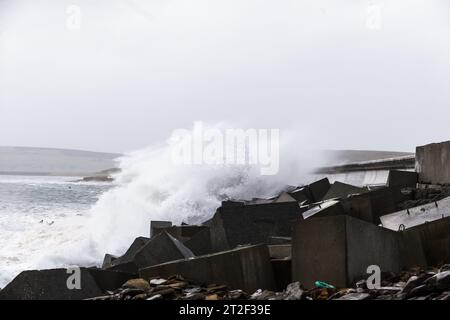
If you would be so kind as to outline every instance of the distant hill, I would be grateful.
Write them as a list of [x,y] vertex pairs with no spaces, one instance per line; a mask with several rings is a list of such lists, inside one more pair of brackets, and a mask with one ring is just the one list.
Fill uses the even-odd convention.
[[24,147],[0,147],[0,174],[22,174],[63,175],[83,176],[88,175],[116,167],[114,159],[121,156],[120,154],[74,150]]

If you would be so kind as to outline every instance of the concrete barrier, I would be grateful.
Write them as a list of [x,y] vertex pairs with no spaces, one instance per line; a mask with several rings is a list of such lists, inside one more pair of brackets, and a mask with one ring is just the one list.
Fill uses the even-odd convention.
[[185,258],[194,257],[193,253],[179,241],[165,231],[163,231],[155,236],[145,243],[145,245],[138,250],[134,251],[134,254],[129,253],[118,259],[112,262],[112,266],[106,269],[111,270],[133,273],[137,273],[140,268],[155,265],[166,262]]
[[368,277],[366,270],[371,265],[378,265],[382,271],[398,272],[408,263],[424,264],[424,258],[421,248],[416,252],[410,249],[402,235],[400,234],[348,216],[342,215],[323,218],[309,219],[298,223],[296,227],[292,245],[292,273],[293,281],[299,281],[308,287],[313,287],[315,281],[324,281],[340,287],[347,287],[357,281]]
[[80,268],[80,288],[70,289],[67,285],[68,278],[74,273],[68,273],[66,269],[35,270],[22,272],[5,287],[0,293],[0,300],[77,300],[90,298],[102,295],[107,290],[113,290],[119,287],[125,282],[134,276],[133,275],[97,269]]
[[272,259],[271,262],[273,273],[274,275],[275,287],[278,292],[284,291],[289,284],[292,283],[292,259]]
[[331,185],[331,186],[329,190],[323,198],[323,200],[327,200],[335,198],[345,198],[352,194],[359,194],[369,191],[365,188],[362,188],[358,187],[348,184],[337,181]]
[[331,186],[329,181],[328,178],[325,178],[310,184],[309,187],[310,192],[312,197],[312,202],[315,202],[322,201],[323,198],[327,193],[330,189]]
[[275,288],[272,267],[270,261],[269,252],[266,245],[258,245],[254,246],[243,247],[232,250],[190,259],[175,261],[141,269],[139,273],[141,278],[148,279],[156,277],[168,277],[172,275],[181,275],[187,279],[200,283],[208,284],[213,283],[226,285],[233,289],[242,289],[248,292],[252,293],[258,289],[263,289],[274,290]]
[[291,258],[292,252],[292,245],[290,244],[283,244],[281,245],[268,245],[270,257],[272,259],[284,259]]
[[395,170],[391,170],[389,171],[388,182],[388,186],[390,187],[405,188],[416,188],[418,181],[418,175],[416,172],[406,171]]
[[209,227],[208,227],[197,233],[191,238],[185,242],[184,241],[184,245],[188,248],[197,256],[213,253],[211,242],[211,235]]
[[446,217],[438,220],[421,224],[410,228],[403,232],[407,236],[415,237],[416,236],[420,237],[422,247],[425,255],[426,261],[428,266],[438,266],[446,263],[450,263],[450,217]]
[[380,217],[389,213],[397,211],[399,203],[400,203],[411,198],[411,195],[403,195],[400,188],[381,188],[360,194],[352,195],[344,199],[338,200],[334,200],[332,199],[318,204],[318,205],[303,213],[304,219],[339,215],[346,215],[375,224],[380,224]]
[[419,175],[419,183],[436,184],[450,184],[450,141],[430,144],[428,145],[416,147],[416,170]]
[[297,202],[286,202],[284,203],[275,203],[252,205],[225,207],[220,207],[217,211],[209,225],[211,229],[211,244],[214,252],[222,251],[232,249],[239,245],[255,244],[268,242],[269,237],[274,236],[290,237],[292,233],[292,227],[294,222],[302,218],[301,214],[302,210]]
[[167,228],[169,228],[172,226],[172,222],[170,221],[151,221],[150,224],[150,237],[156,236],[156,235],[162,231]]
[[403,210],[387,215],[382,216],[380,219],[383,227],[396,231],[402,229],[402,228],[406,229],[414,227],[429,222],[441,219],[450,216],[450,197],[448,197],[439,201],[438,201],[408,209],[409,210]]

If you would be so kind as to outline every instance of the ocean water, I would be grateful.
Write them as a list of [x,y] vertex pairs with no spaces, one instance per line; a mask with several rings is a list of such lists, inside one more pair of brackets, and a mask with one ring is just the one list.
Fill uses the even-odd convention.
[[[0,174],[0,288],[5,286],[9,281],[21,271],[29,269],[41,269],[69,265],[77,262],[69,252],[63,252],[68,248],[76,246],[86,240],[85,226],[89,218],[89,209],[97,202],[100,195],[113,187],[111,183],[83,183],[73,182],[78,178],[70,177],[7,176]],[[94,259],[87,263],[95,263]]]

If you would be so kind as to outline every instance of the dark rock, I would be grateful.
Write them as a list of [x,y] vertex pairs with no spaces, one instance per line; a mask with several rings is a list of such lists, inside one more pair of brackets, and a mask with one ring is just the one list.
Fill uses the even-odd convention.
[[138,289],[144,292],[150,291],[151,287],[150,285],[146,280],[138,278],[140,279],[131,279],[126,282],[122,285],[123,288],[134,289]]

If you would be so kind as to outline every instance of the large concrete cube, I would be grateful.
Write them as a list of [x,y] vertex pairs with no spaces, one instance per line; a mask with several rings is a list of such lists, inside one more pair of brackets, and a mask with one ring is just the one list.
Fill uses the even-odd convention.
[[369,277],[366,272],[368,267],[372,265],[378,265],[382,271],[398,272],[408,264],[425,265],[422,249],[416,246],[421,243],[412,236],[408,239],[412,246],[406,245],[402,234],[344,215],[321,218],[309,219],[298,223],[296,227],[292,245],[292,273],[293,281],[299,281],[307,287],[313,287],[315,281],[324,281],[340,287],[346,287],[361,279]]
[[405,235],[416,236],[420,236],[421,243],[426,259],[427,265],[432,266],[438,266],[446,263],[450,263],[450,217],[444,218],[412,227],[403,232]]
[[113,290],[118,288],[133,276],[118,272],[99,270],[101,269],[80,268],[80,288],[69,289],[67,282],[72,283],[69,278],[73,274],[72,270],[63,269],[37,270],[25,271],[21,273],[7,285],[4,289],[0,291],[0,300],[77,300],[90,298],[102,295],[108,290]]
[[366,190],[368,189],[358,187],[348,184],[337,181],[336,180],[331,186],[329,190],[323,198],[323,200],[327,200],[335,198],[345,198],[350,195],[353,194],[360,194],[368,191]]
[[388,185],[389,187],[410,188],[416,188],[418,181],[418,175],[416,172],[397,170],[390,170],[389,172],[388,181]]
[[165,231],[163,231],[155,236],[145,243],[139,250],[135,251],[131,255],[130,248],[124,256],[113,261],[111,267],[107,268],[107,270],[113,270],[131,273],[137,273],[140,268],[155,265],[166,262],[185,258],[194,257],[192,251],[185,246],[179,241]]
[[419,183],[438,184],[450,184],[450,141],[430,144],[428,145],[416,147],[416,170],[419,174]]
[[295,222],[302,218],[302,210],[297,202],[285,202],[283,203],[275,203],[252,205],[225,207],[220,207],[210,223],[211,233],[211,244],[214,252],[222,251],[232,249],[239,245],[267,243],[271,236],[281,236],[290,237],[292,234],[292,229]]
[[140,278],[149,279],[155,277],[168,277],[172,275],[181,275],[186,278],[199,283],[210,284],[224,284],[234,289],[242,289],[250,293],[252,293],[258,289],[263,289],[274,290],[275,288],[272,267],[270,261],[269,252],[266,245],[259,245],[255,246],[250,246],[195,258],[170,262],[146,268],[140,270]]

